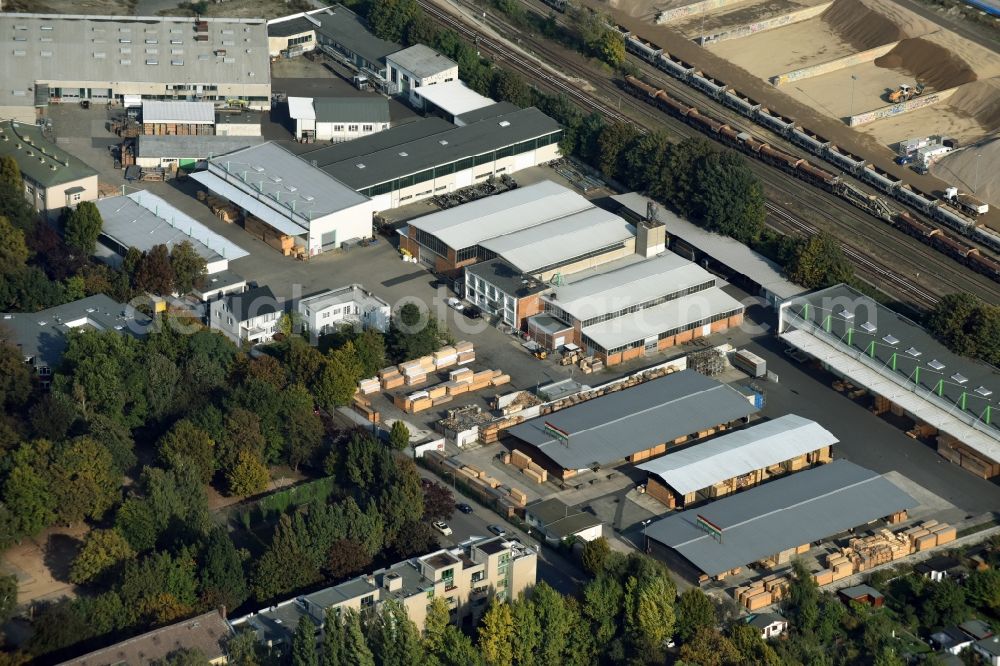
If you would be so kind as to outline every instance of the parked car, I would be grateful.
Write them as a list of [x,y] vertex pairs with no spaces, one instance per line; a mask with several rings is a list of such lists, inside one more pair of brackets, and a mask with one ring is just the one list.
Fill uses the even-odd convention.
[[442,534],[447,536],[453,533],[452,529],[446,523],[442,521],[434,521],[432,524],[433,528],[438,531]]
[[465,308],[464,308],[462,312],[465,317],[469,319],[476,320],[481,319],[483,315],[482,311],[478,307],[474,306],[470,306]]
[[473,514],[473,508],[469,504],[465,503],[459,503],[455,506],[459,511],[465,514]]
[[464,305],[460,299],[453,297],[448,299],[447,303],[449,307],[461,313],[464,309]]
[[502,526],[494,524],[490,524],[492,525],[488,525],[487,529],[494,534],[501,537],[506,536],[506,530]]

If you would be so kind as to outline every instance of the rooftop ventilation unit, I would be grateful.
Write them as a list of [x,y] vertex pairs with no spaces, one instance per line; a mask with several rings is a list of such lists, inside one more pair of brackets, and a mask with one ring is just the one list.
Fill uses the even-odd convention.
[[981,386],[975,389],[975,393],[979,394],[979,395],[984,397],[988,397],[992,395],[992,391],[985,387]]
[[854,314],[850,312],[845,309],[841,309],[838,315],[842,317],[843,319],[848,320],[853,320]]
[[365,168],[365,164],[361,163],[359,163],[355,166],[359,169],[363,169]]
[[510,122],[506,120],[502,120],[497,124],[501,127],[508,127],[510,126]]
[[398,153],[400,157],[407,157],[408,155],[408,153],[404,151],[402,151]]
[[875,332],[877,328],[873,323],[869,322],[865,322],[860,328],[867,333],[871,334]]

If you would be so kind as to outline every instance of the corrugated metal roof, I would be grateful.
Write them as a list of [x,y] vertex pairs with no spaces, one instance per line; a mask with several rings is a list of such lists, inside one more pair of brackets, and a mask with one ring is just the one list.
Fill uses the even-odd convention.
[[714,316],[743,312],[744,306],[717,286],[708,289],[587,326],[582,328],[582,334],[606,350],[610,350],[645,340],[651,337],[704,321],[710,321]]
[[[668,236],[677,236],[685,242],[759,284],[782,299],[796,296],[804,292],[804,288],[785,279],[780,266],[732,238],[704,230],[661,206],[657,206],[657,219],[665,224]],[[633,192],[610,197],[643,218],[646,214],[648,198]]]
[[457,67],[455,62],[430,47],[423,44],[417,44],[386,56],[387,64],[394,63],[400,67],[421,78],[430,77]]
[[138,156],[157,158],[184,158],[207,159],[223,155],[266,142],[266,139],[258,136],[178,135],[141,135],[136,138]]
[[[616,391],[517,425],[507,431],[512,435],[534,446],[565,469],[581,469],[596,463],[601,465],[619,460],[639,451],[706,429],[743,418],[757,411],[747,398],[734,389],[691,370],[683,370],[627,389]],[[570,434],[566,444],[554,438],[544,427],[547,422]]]
[[484,241],[532,227],[539,224],[593,208],[593,204],[580,195],[552,181],[542,181],[538,183],[478,200],[411,220],[409,225],[435,236],[442,242],[456,250],[476,245]]
[[[990,365],[952,353],[917,324],[846,285],[838,285],[791,300],[782,310],[782,340],[829,365],[855,382],[916,414],[923,420],[993,460],[1000,461],[1000,430],[995,419],[988,425],[982,418],[988,409],[997,409],[1000,393],[1000,371]],[[958,406],[964,403],[965,412]]]
[[294,236],[299,236],[309,233],[307,229],[294,222],[282,211],[277,210],[268,202],[262,202],[259,197],[253,196],[235,185],[224,180],[214,174],[205,171],[190,173],[190,177],[199,182],[214,193],[225,198],[262,220],[282,233]]
[[373,96],[371,97],[321,97],[313,98],[312,102],[317,122],[390,122],[389,100],[381,96]]
[[[339,4],[317,12],[310,12],[311,17],[320,21],[321,25],[315,28],[317,33],[373,64],[380,66],[385,57],[402,49],[399,44],[378,38],[371,32],[367,23],[355,13]],[[323,45],[323,39],[318,41]]]
[[494,105],[496,101],[480,94],[469,88],[460,80],[416,87],[414,90],[415,94],[451,115],[456,116]]
[[309,97],[303,97],[289,96],[287,100],[289,115],[292,119],[311,120],[316,120],[316,115],[313,104],[313,98]]
[[[877,473],[845,460],[837,460],[819,467],[800,472],[702,506],[675,514],[645,527],[646,536],[676,551],[704,573],[714,575],[742,566],[787,549],[819,540],[917,505],[915,500],[895,485]],[[722,530],[721,542],[696,524],[699,514]]]
[[667,455],[636,467],[662,478],[673,490],[682,495],[708,487],[722,481],[793,458],[817,449],[835,444],[839,441],[833,434],[815,422],[792,413],[766,422],[739,430]]
[[532,273],[544,267],[555,266],[617,243],[621,243],[635,237],[635,228],[623,219],[600,208],[593,207],[576,213],[532,227],[481,242],[482,247],[499,255],[524,273]]
[[620,310],[699,285],[716,285],[716,278],[703,268],[672,252],[665,252],[652,258],[594,275],[586,274],[580,279],[571,278],[569,283],[546,295],[545,299],[579,320],[584,320]]
[[178,101],[144,100],[142,106],[142,123],[172,123],[195,124],[215,124],[215,110],[213,102]]

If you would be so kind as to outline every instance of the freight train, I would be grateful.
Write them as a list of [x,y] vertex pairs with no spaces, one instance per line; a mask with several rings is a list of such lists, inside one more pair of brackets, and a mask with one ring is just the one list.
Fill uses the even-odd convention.
[[[852,175],[890,196],[996,252],[1000,252],[1000,234],[976,222],[948,205],[942,200],[904,185],[901,180],[867,162],[864,158],[847,152],[823,137],[796,124],[794,120],[781,115],[698,70],[690,64],[619,26],[627,50],[689,86],[694,88],[756,123],[779,135],[844,172]],[[683,115],[674,106],[694,109],[655,89],[664,96],[649,95],[650,101],[671,113],[681,115],[691,125],[717,133],[711,123],[724,124],[714,119],[694,121],[690,111]],[[799,176],[811,181],[810,172],[814,170],[822,182],[817,184],[830,188],[833,175],[808,162],[792,167]],[[761,157],[767,159],[771,150],[782,154],[782,162],[775,162],[786,169],[794,157],[770,147]],[[627,76],[626,83],[632,93],[641,96],[648,91],[635,88],[636,77]]]
[[[772,146],[751,134],[699,111],[698,109],[672,97],[663,90],[646,83],[631,75],[625,75],[626,89],[632,94],[663,110],[722,142],[792,174],[817,187],[836,192],[842,177],[816,166],[809,161]],[[980,253],[978,249],[943,231],[919,221],[909,214],[904,212],[896,214],[891,223],[898,228],[1000,283],[1000,263]],[[796,128],[792,141],[801,146],[820,146],[834,154],[845,165],[859,159],[842,151],[821,137]],[[914,189],[897,187],[907,203],[924,211],[932,210],[952,214],[947,208],[939,210],[938,201]],[[873,167],[871,172],[866,164],[859,172],[861,179],[871,184],[873,179],[868,174],[887,179],[894,178]],[[739,98],[751,104],[747,98]]]

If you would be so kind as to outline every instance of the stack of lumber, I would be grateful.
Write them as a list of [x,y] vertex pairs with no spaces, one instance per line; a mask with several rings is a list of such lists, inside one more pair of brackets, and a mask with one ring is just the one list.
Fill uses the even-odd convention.
[[381,385],[378,377],[359,380],[359,386],[360,392],[364,395],[369,395],[373,393],[377,393],[380,389]]
[[389,390],[397,388],[404,384],[404,378],[396,366],[390,366],[379,371],[378,376],[383,390]]
[[380,413],[373,408],[370,401],[360,395],[356,395],[351,403],[354,410],[365,416],[368,421],[375,424],[380,423]]
[[473,362],[475,359],[475,355],[473,343],[468,341],[462,341],[455,344],[454,347],[456,351],[458,365],[464,365]]
[[447,346],[431,354],[434,364],[434,368],[438,370],[445,369],[458,363],[458,357],[456,348],[452,346]]
[[[457,395],[470,391],[474,391],[490,385],[496,380],[507,376],[499,370],[485,370],[479,373],[474,373],[470,370],[464,368],[465,372],[455,371],[451,374],[458,379],[427,387],[425,390],[407,395],[399,394],[394,397],[394,404],[405,411],[413,413],[449,402]],[[382,388],[398,387],[400,382],[409,387],[425,383],[428,376],[426,367],[419,359],[399,365],[404,374],[398,374],[393,367],[380,370]],[[425,402],[422,398],[427,398],[430,402]],[[365,389],[361,387],[363,394]]]
[[491,423],[480,428],[479,441],[484,444],[490,444],[498,441],[500,433],[509,428],[522,422],[524,418],[520,416],[511,416]]
[[509,463],[520,470],[526,476],[537,484],[544,483],[547,479],[547,471],[532,460],[532,458],[521,451],[515,449],[510,454]]
[[266,243],[286,256],[290,255],[294,246],[294,237],[283,234],[255,216],[247,214],[244,219],[244,229],[251,235]]
[[827,559],[827,567],[832,571],[832,581],[838,581],[853,575],[854,571],[853,564],[845,555],[839,553],[829,555]]
[[765,588],[764,580],[758,580],[748,585],[734,589],[734,597],[739,604],[751,611],[755,611],[772,604],[772,593]]
[[842,550],[842,554],[851,561],[855,573],[869,570],[874,567],[889,563],[906,556],[912,552],[909,540],[905,536],[894,534],[886,529],[882,529],[877,534],[858,538],[851,539],[848,547]]

